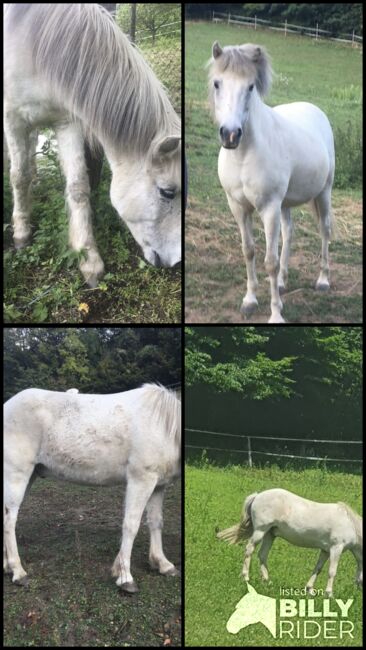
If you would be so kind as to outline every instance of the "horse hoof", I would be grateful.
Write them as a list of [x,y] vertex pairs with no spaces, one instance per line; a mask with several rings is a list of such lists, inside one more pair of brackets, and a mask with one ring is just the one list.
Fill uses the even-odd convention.
[[23,576],[23,577],[19,579],[13,580],[13,583],[18,586],[27,587],[29,586],[29,580],[28,576]]
[[21,250],[26,247],[27,243],[28,245],[29,237],[25,238],[14,238],[14,244],[15,250]]
[[330,287],[329,283],[323,282],[317,282],[315,288],[318,291],[324,292],[329,291]]
[[175,576],[180,577],[181,575],[180,571],[175,567],[172,568],[168,570],[169,571],[163,573],[163,575],[170,576]]
[[240,309],[240,313],[246,318],[250,317],[257,309],[258,307],[258,303],[257,301],[245,304],[243,303]]
[[128,593],[136,593],[139,591],[137,585],[134,581],[130,582],[127,582],[122,584],[120,587],[122,590]]

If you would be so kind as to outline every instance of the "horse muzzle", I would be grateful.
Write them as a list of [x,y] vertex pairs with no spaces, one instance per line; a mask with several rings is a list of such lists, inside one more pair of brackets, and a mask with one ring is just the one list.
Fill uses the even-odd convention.
[[229,149],[236,149],[238,146],[241,139],[242,133],[242,128],[233,129],[229,129],[225,127],[221,127],[219,131],[220,136],[220,140],[223,147]]

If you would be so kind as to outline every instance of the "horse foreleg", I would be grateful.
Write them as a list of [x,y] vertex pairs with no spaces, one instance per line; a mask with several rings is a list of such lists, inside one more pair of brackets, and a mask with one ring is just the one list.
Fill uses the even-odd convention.
[[258,305],[256,296],[256,292],[258,285],[255,268],[255,251],[252,230],[252,208],[244,207],[227,195],[229,206],[234,217],[239,227],[242,241],[242,248],[246,266],[247,276],[247,291],[242,303],[241,312],[244,316],[248,317],[257,309]]
[[152,568],[158,569],[161,574],[175,576],[179,575],[179,572],[174,565],[166,557],[163,550],[162,543],[163,513],[163,507],[164,487],[158,486],[153,492],[146,506],[147,516],[147,521],[150,533],[150,540],[149,561]]
[[6,112],[4,128],[10,161],[10,177],[13,194],[13,212],[12,216],[13,232],[13,236],[15,248],[19,249],[25,246],[29,239],[31,231],[30,224],[30,195],[31,177],[29,153],[30,152],[29,129],[24,121],[15,116],[11,113]]
[[87,283],[92,287],[96,287],[99,279],[104,273],[104,265],[97,249],[92,230],[90,198],[90,189],[85,158],[84,141],[80,128],[77,124],[69,124],[57,128],[57,136],[62,167],[66,178],[66,194],[69,211],[69,241],[72,248],[77,251],[85,250],[86,258],[80,262],[80,269]]
[[149,499],[156,486],[157,478],[153,475],[149,476],[145,475],[140,477],[130,475],[127,482],[125,502],[125,511],[122,529],[122,541],[120,549],[112,568],[112,575],[117,578],[116,584],[125,591],[132,593],[139,591],[130,571],[130,563],[133,544],[141,522],[142,515]]
[[282,243],[282,247],[280,261],[280,269],[278,279],[279,292],[283,293],[286,287],[288,275],[288,267],[292,234],[292,226],[291,213],[289,208],[281,208],[281,221]]
[[357,564],[356,578],[355,578],[357,586],[361,586],[363,582],[363,561],[362,552],[360,548],[354,548],[356,549],[351,549],[357,563]]
[[326,593],[327,598],[332,596],[334,579],[336,575],[338,563],[343,550],[343,546],[341,545],[331,547],[330,552],[330,558],[329,569],[328,580],[326,588]]
[[280,224],[280,206],[269,206],[260,212],[264,225],[266,244],[265,267],[270,279],[271,295],[271,316],[268,322],[277,324],[285,322],[281,314],[283,305],[280,297],[278,277],[280,267],[278,255]]
[[306,591],[312,595],[316,595],[313,591],[313,587],[315,583],[317,577],[321,571],[325,563],[329,557],[329,553],[321,549],[319,557],[313,572],[306,586]]
[[260,567],[263,580],[268,581],[269,577],[267,565],[267,561],[268,555],[274,540],[274,536],[269,530],[264,536],[258,555],[260,562]]
[[247,544],[242,572],[245,581],[249,581],[249,573],[251,557],[258,543],[264,538],[265,532],[259,530],[254,532]]

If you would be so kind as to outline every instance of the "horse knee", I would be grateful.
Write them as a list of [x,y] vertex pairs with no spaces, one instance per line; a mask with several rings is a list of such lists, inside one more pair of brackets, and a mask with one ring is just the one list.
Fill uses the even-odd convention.
[[278,256],[270,255],[265,258],[265,269],[269,276],[277,276],[279,272],[280,265]]
[[81,204],[85,204],[89,202],[90,191],[87,183],[79,181],[70,183],[67,187],[67,192],[68,198],[76,203]]

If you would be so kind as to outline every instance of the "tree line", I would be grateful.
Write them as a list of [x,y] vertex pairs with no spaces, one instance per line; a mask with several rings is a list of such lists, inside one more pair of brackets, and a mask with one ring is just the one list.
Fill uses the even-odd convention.
[[105,393],[112,393],[135,388],[146,382],[158,382],[164,385],[181,383],[181,332],[179,328],[170,327],[124,328],[36,328],[5,328],[4,333],[4,388],[5,400],[24,388],[34,387],[64,391],[70,388],[77,388],[80,392]]
[[233,432],[240,430],[250,434],[267,432],[271,435],[288,435],[292,437],[313,437],[312,432],[320,438],[338,436],[353,438],[362,436],[362,327],[304,327],[290,326],[273,328],[247,327],[186,327],[185,374],[187,412],[186,427]]
[[199,3],[186,3],[186,18],[191,19],[210,19],[213,11],[255,17],[272,22],[284,22],[287,18],[287,22],[306,27],[314,27],[315,23],[319,23],[319,28],[329,31],[331,35],[335,37],[347,33],[351,34],[354,29],[357,35],[363,35],[362,3],[337,3],[333,4],[325,3],[287,3],[213,3],[209,4]]

